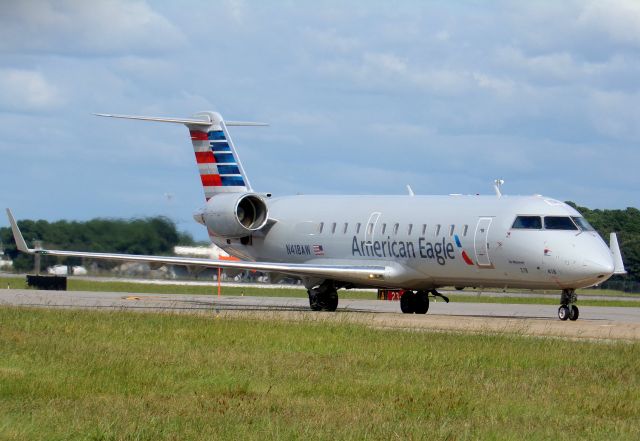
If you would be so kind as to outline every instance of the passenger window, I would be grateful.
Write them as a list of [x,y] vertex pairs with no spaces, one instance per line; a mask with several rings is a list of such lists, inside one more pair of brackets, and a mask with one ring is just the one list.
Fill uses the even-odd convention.
[[343,234],[346,234],[348,230],[348,223],[344,223]]
[[464,234],[462,235],[466,237],[468,232],[468,225],[464,225],[463,233]]
[[449,235],[450,237],[453,236],[455,227],[456,226],[452,225],[450,226]]
[[374,223],[369,223],[367,226],[367,235],[371,236],[373,232]]
[[324,222],[320,222],[319,227],[318,233],[321,234],[322,234],[324,226]]
[[337,226],[335,222],[333,223],[332,224],[331,233],[334,234],[335,234],[336,230],[336,226]]
[[383,235],[385,234],[386,230],[386,224],[385,222],[382,226],[382,231],[381,231]]
[[414,225],[410,224],[408,226],[408,235],[410,236],[412,232],[412,228],[413,226]]
[[427,231],[427,226],[428,225],[424,224],[422,226],[422,236],[425,236]]
[[435,235],[436,237],[439,236],[441,228],[441,225],[439,224],[436,225]]
[[360,232],[361,227],[361,223],[357,223],[356,226],[356,234],[359,234]]
[[395,224],[394,225],[393,230],[393,234],[396,235],[397,235],[399,228],[399,224],[397,223]]
[[517,216],[512,226],[513,229],[536,229],[538,230],[542,228],[542,224],[540,216]]
[[573,222],[570,217],[558,216],[545,216],[544,221],[545,229],[552,230],[578,230],[578,228]]

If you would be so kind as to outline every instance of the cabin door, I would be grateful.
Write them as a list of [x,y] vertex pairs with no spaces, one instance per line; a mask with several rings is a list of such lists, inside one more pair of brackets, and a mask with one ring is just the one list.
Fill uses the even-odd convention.
[[493,266],[489,256],[489,251],[488,234],[492,219],[491,217],[481,217],[478,221],[476,228],[474,239],[474,243],[477,266],[486,267]]
[[364,228],[364,239],[366,244],[369,245],[373,242],[377,223],[381,214],[380,212],[372,212]]

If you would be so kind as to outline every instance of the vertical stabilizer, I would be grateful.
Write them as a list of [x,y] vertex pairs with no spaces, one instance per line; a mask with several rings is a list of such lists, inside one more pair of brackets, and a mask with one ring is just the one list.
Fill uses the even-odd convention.
[[186,124],[189,130],[203,188],[206,200],[218,193],[239,192],[246,192],[252,190],[224,121],[219,113],[213,112],[204,112],[193,115],[195,119],[210,121],[209,126]]
[[225,122],[218,112],[199,112],[191,118],[157,117],[96,113],[95,115],[105,117],[135,120],[183,124],[187,126],[189,130],[203,188],[206,200],[219,193],[229,193],[253,191],[239,158],[235,147],[228,133],[227,126],[266,126],[267,124],[257,122],[235,121],[229,121]]

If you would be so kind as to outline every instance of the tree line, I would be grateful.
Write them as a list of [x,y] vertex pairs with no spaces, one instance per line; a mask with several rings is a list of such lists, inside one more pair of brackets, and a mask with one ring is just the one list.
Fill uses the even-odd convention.
[[[178,231],[174,222],[167,218],[158,216],[138,219],[112,219],[98,218],[83,222],[62,220],[54,222],[26,220],[17,221],[19,226],[28,245],[32,247],[35,240],[41,240],[43,248],[133,254],[158,255],[172,255],[175,245],[195,245],[194,240],[188,233]],[[20,253],[16,247],[10,227],[0,228],[0,240],[4,246],[5,252],[13,261],[15,270],[23,272],[33,270],[33,256]],[[66,258],[42,256],[42,268],[58,264],[80,265],[81,259],[72,257]],[[112,268],[116,263],[104,261],[95,261],[102,268]]]

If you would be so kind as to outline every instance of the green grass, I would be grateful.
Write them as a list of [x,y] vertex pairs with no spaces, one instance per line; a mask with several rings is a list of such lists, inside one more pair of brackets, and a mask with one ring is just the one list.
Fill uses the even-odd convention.
[[436,439],[459,440],[473,439],[634,440],[640,439],[640,345],[636,343],[596,343],[502,335],[467,335],[370,329],[363,325],[329,322],[316,315],[297,323],[222,317],[0,308],[0,440],[56,440],[263,439]]
[[[217,286],[213,283],[207,286],[197,285],[184,285],[140,283],[120,281],[99,281],[71,278],[68,282],[68,291],[95,291],[137,293],[209,295],[217,294]],[[492,297],[484,295],[476,295],[471,291],[453,292],[450,296],[451,302],[478,303],[525,304],[559,304],[559,296],[551,298],[547,297]],[[301,297],[306,297],[306,291],[302,288],[286,288],[244,287],[222,286],[222,295],[237,296]],[[629,296],[629,300],[597,300],[584,296],[579,297],[579,304],[587,306],[640,307],[640,296]],[[372,291],[351,290],[339,290],[340,299],[376,299],[376,293]],[[22,289],[27,288],[24,277],[9,277],[0,279],[0,290],[8,285],[16,289]],[[600,291],[592,291],[592,295],[600,295]],[[604,295],[612,295],[616,291],[611,291]]]

